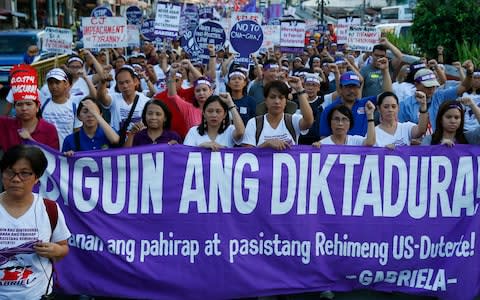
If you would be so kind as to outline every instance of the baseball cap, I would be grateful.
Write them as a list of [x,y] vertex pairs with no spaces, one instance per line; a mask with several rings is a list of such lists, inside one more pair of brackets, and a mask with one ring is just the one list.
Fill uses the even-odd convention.
[[360,86],[360,79],[358,75],[351,71],[349,71],[342,74],[342,76],[340,78],[340,85],[343,86],[351,85]]
[[48,81],[48,79],[52,78],[56,79],[60,81],[67,81],[68,83],[68,78],[66,73],[65,72],[65,71],[60,68],[54,68],[48,72],[46,77]]
[[424,86],[428,88],[429,87],[439,86],[440,85],[436,78],[436,77],[432,70],[425,68],[424,68],[417,71],[414,76],[414,80],[416,83],[420,83],[424,85]]

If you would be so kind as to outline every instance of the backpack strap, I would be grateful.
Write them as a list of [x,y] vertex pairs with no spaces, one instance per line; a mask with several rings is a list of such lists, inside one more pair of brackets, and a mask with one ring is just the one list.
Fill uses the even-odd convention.
[[47,99],[43,104],[41,107],[40,112],[41,110],[42,114],[46,106],[51,100],[51,98],[47,98]]
[[76,131],[73,133],[74,135],[75,151],[81,151],[80,140],[80,132],[81,128],[80,130]]
[[292,137],[296,145],[297,144],[298,144],[297,138],[295,130],[293,126],[292,114],[284,113],[284,120],[288,131]]
[[76,113],[77,107],[76,103],[72,101],[73,118],[73,131],[75,128],[75,121],[77,117]]
[[[284,121],[288,131],[296,143],[298,142],[297,139],[295,130],[293,126],[292,114],[284,113]],[[264,126],[264,115],[259,115],[261,116],[256,116],[255,120],[256,122],[256,143],[258,147],[258,145],[259,139]]]
[[255,135],[256,141],[256,146],[258,146],[259,139],[264,126],[264,115],[260,115],[255,117],[256,127],[256,137]]
[[46,208],[47,213],[49,218],[52,234],[53,236],[53,232],[56,227],[58,219],[58,210],[56,202],[52,200],[44,198],[43,200]]

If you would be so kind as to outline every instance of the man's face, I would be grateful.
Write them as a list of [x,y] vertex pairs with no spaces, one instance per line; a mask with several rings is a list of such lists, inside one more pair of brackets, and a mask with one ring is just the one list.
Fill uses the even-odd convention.
[[378,62],[379,59],[387,57],[386,56],[386,52],[378,49],[376,49],[372,54],[372,62],[374,67],[378,68],[379,63]]
[[415,86],[417,91],[420,91],[425,93],[427,98],[427,101],[431,101],[430,100],[436,90],[436,88],[435,86],[431,87],[426,87],[421,83],[416,83]]
[[359,93],[360,87],[356,85],[347,85],[343,86],[340,86],[340,88],[339,92],[344,102],[349,103],[353,103],[356,99],[357,98]]

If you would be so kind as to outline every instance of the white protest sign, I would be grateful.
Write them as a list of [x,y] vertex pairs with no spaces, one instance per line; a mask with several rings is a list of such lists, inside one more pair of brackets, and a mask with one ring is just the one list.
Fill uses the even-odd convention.
[[381,37],[381,32],[376,30],[375,27],[365,26],[350,26],[348,33],[347,44],[351,50],[364,51],[372,51],[375,44],[378,44],[379,40]]
[[82,20],[83,42],[85,48],[109,48],[126,47],[128,46],[126,17],[84,17]]
[[294,20],[290,20],[288,21],[282,21],[280,27],[281,25],[280,34],[280,47],[299,48],[303,48],[305,45],[305,23],[300,21]]
[[280,26],[278,25],[263,25],[262,28],[264,36],[262,47],[268,49],[273,49],[275,45],[276,46],[280,45]]
[[71,30],[62,28],[50,27],[45,27],[45,33],[43,38],[42,49],[52,53],[63,54],[72,54],[72,49],[73,35]]
[[354,25],[360,25],[360,18],[356,18],[349,17],[342,19],[338,19],[338,22],[336,30],[337,40],[337,44],[343,44],[347,43],[348,33],[349,26]]
[[161,37],[165,37],[176,38],[180,29],[181,9],[181,5],[165,2],[158,2],[156,11],[155,24],[155,36]]
[[128,46],[135,47],[141,46],[140,45],[140,38],[139,29],[137,25],[133,24],[129,24],[128,26],[127,24],[127,34]]

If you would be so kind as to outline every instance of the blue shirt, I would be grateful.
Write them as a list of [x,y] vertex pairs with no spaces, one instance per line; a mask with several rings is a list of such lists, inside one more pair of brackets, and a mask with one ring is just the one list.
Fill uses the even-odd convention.
[[83,127],[80,129],[79,134],[80,149],[77,148],[75,141],[75,133],[68,135],[64,140],[62,148],[62,152],[70,151],[70,150],[74,151],[78,151],[99,150],[109,148],[110,143],[105,134],[102,128],[98,126],[93,138],[88,137],[84,131]]
[[246,95],[241,98],[237,100],[234,100],[234,104],[238,107],[238,111],[244,123],[244,125],[246,125],[249,119],[254,118],[256,115],[256,102],[254,98],[250,96]]
[[[365,112],[365,104],[369,101],[376,105],[377,96],[371,96],[360,99],[356,99],[352,107],[352,113],[354,121],[354,126],[348,131],[348,135],[358,135],[365,136],[367,132],[368,124],[367,116]],[[328,115],[331,110],[335,107],[344,103],[342,100],[338,99],[328,106],[324,110],[321,115],[319,132],[322,137],[330,136],[332,133],[331,128],[329,123],[328,125]]]
[[[448,89],[437,89],[434,94],[433,94],[428,108],[429,118],[433,132],[435,129],[435,124],[436,116],[438,112],[440,105],[444,102],[448,100],[455,100],[457,97],[457,87],[453,87]],[[409,121],[418,124],[419,112],[420,106],[414,95],[412,96],[406,97],[404,101],[400,102],[400,108],[398,116],[400,122],[405,122]]]

